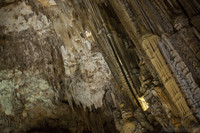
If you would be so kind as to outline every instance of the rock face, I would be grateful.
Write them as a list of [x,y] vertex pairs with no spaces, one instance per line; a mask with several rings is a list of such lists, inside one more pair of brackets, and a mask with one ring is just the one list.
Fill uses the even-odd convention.
[[0,132],[70,132],[74,133],[95,132],[110,132],[132,133],[151,132],[200,132],[200,76],[200,16],[200,4],[198,1],[176,0],[160,1],[154,0],[149,1],[141,0],[40,0],[2,0],[0,3]]
[[[89,130],[94,131],[104,131],[107,127],[103,129],[97,129],[97,124],[98,127],[110,125],[114,127],[113,118],[111,112],[101,111],[97,114],[93,111],[103,107],[104,96],[112,93],[113,98],[106,98],[109,100],[115,99],[114,92],[114,86],[112,82],[113,78],[109,69],[97,45],[89,32],[79,30],[78,27],[74,26],[72,16],[63,16],[54,20],[48,19],[46,14],[39,10],[34,10],[34,6],[29,4],[40,4],[45,6],[49,5],[53,6],[55,2],[51,1],[44,3],[46,1],[37,1],[33,3],[23,1],[21,2],[15,2],[1,7],[0,23],[1,31],[0,47],[1,51],[0,58],[0,93],[1,121],[0,132],[27,132],[42,131],[51,132],[61,131],[81,132]],[[98,120],[101,114],[104,117],[108,117],[108,119],[103,118],[102,123]],[[54,8],[54,12],[60,12],[60,8]],[[116,105],[109,105],[114,107]]]

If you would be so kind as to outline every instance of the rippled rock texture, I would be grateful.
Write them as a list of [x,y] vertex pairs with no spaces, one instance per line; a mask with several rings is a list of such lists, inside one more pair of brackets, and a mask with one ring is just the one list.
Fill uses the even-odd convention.
[[4,133],[15,132],[62,132],[83,133],[87,132],[100,133],[115,133],[119,132],[124,133],[161,132],[194,132],[198,133],[200,130],[199,120],[200,122],[200,61],[200,36],[199,32],[200,28],[200,3],[196,0],[169,0],[165,1],[151,0],[0,0],[0,132]]

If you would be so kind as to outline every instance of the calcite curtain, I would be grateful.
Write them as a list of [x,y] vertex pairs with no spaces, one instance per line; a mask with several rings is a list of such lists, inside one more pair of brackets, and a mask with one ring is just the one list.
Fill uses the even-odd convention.
[[200,132],[200,18],[200,2],[197,0],[0,0],[0,132],[66,132],[79,133],[86,132],[103,133],[112,132],[131,133],[154,132]]

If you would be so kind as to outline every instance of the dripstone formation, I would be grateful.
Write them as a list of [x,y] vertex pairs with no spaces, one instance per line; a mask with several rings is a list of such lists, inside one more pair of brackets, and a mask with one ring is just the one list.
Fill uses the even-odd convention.
[[25,132],[29,133],[116,133],[185,132],[200,133],[200,1],[196,0],[0,0],[0,133],[21,133]]

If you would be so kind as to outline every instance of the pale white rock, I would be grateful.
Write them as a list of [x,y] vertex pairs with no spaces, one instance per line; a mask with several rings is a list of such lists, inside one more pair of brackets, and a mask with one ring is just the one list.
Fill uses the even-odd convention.
[[[5,27],[4,32],[5,33],[14,32],[14,31],[18,32],[26,30],[31,27],[35,29],[33,30],[40,30],[42,34],[46,30],[44,29],[48,27],[50,23],[44,15],[40,14],[39,16],[35,14],[32,10],[30,6],[26,5],[26,3],[24,2],[20,2],[18,5],[12,4],[5,7],[0,8],[0,26],[1,26]],[[39,18],[41,19],[38,19]]]
[[[55,93],[49,85],[46,80],[42,78],[42,77],[39,73],[35,73],[31,71],[27,71],[24,73],[28,73],[32,76],[24,75],[21,71],[17,70],[2,70],[4,71],[0,71],[0,78],[4,79],[0,82],[0,105],[3,112],[7,115],[14,115],[16,111],[17,110],[21,108],[23,105],[25,108],[25,110],[29,110],[34,109],[36,104],[41,106],[45,108],[46,107],[54,107],[52,98],[54,97]],[[22,102],[18,100],[22,98],[26,102],[24,103],[20,103]],[[14,79],[15,80],[10,80],[10,79]]]
[[43,6],[48,6],[46,7],[51,6],[55,6],[56,4],[57,3],[53,0],[37,0],[42,3]]

